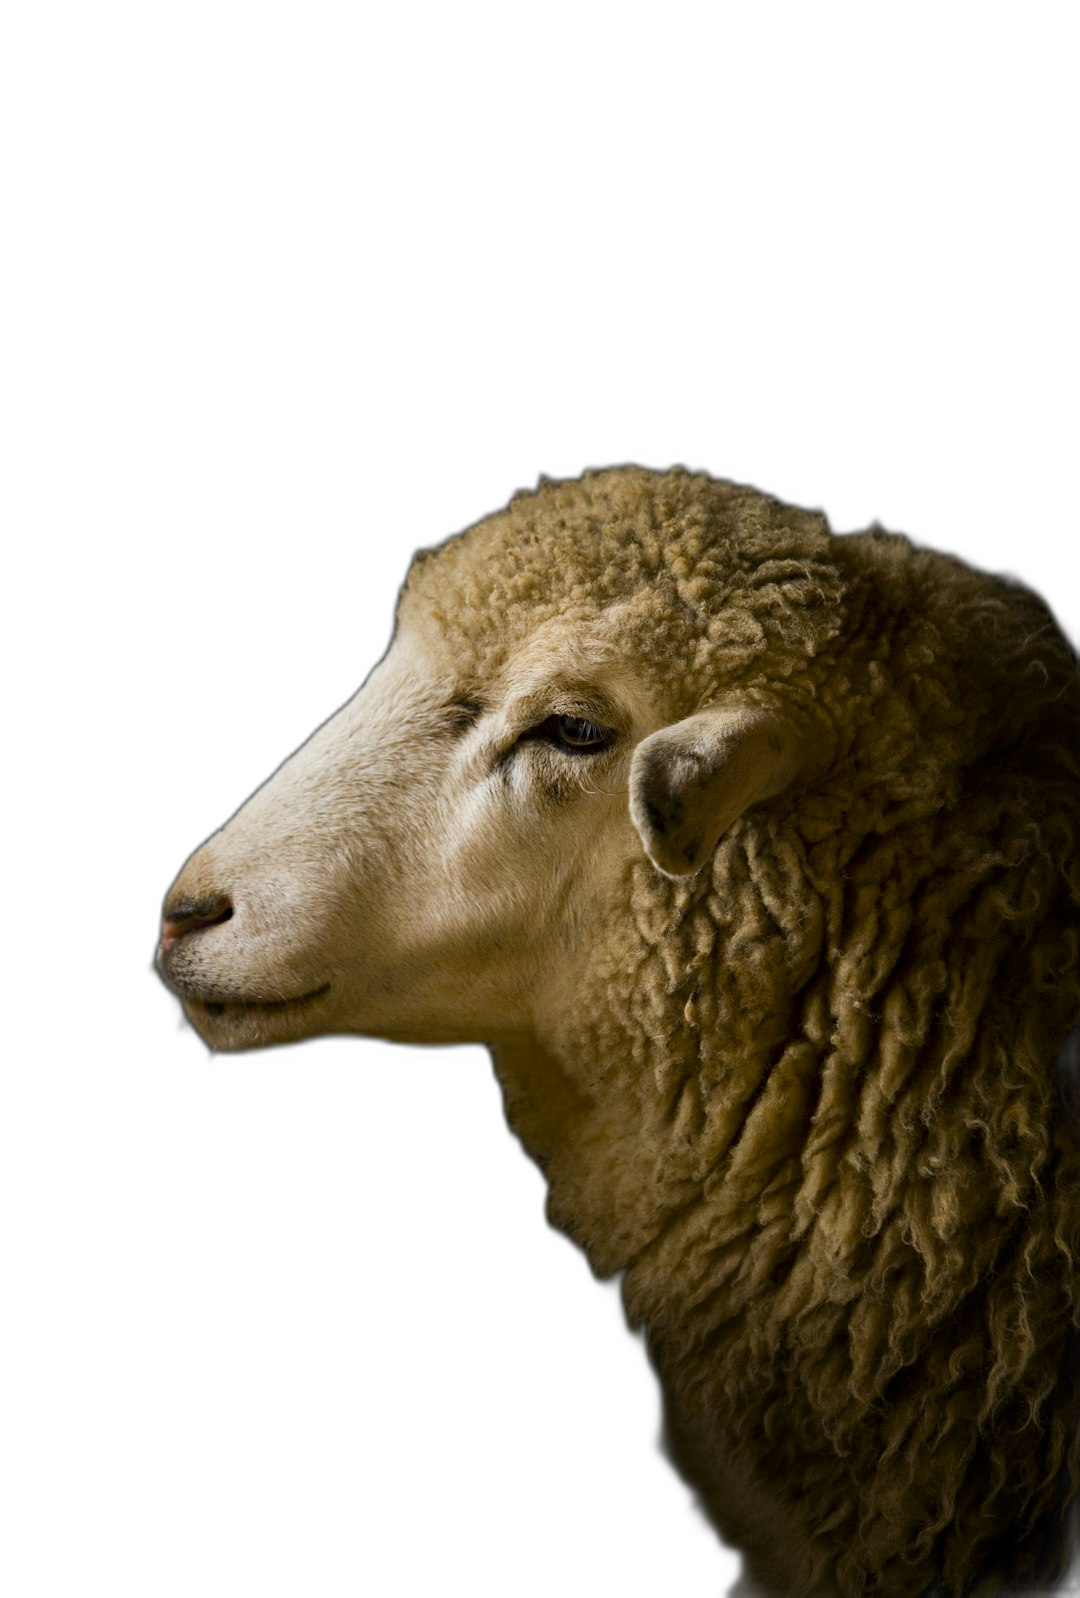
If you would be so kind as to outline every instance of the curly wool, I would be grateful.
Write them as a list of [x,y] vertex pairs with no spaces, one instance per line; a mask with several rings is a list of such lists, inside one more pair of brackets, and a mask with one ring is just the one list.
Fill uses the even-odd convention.
[[[532,1060],[496,1051],[510,1121],[549,1175],[551,1217],[584,1245],[597,1272],[623,1271],[628,1316],[643,1326],[667,1396],[672,1449],[724,1529],[749,1547],[759,1573],[793,1591],[917,1596],[934,1580],[949,1595],[1045,1573],[1059,1560],[1063,1509],[1078,1487],[1078,1395],[1073,1370],[1080,1305],[1080,1156],[1053,1064],[1066,1032],[1080,1020],[1080,694],[1076,657],[1036,595],[878,530],[839,539],[822,518],[706,476],[628,468],[541,487],[417,563],[401,604],[420,590],[431,620],[473,664],[477,697],[527,630],[622,607],[622,643],[664,715],[675,720],[732,695],[780,706],[811,728],[821,755],[817,775],[779,800],[750,809],[723,837],[708,869],[674,882],[640,860],[626,884],[628,916],[582,963],[586,1004],[547,1019],[543,1083]],[[769,1561],[778,1502],[802,1552]]]

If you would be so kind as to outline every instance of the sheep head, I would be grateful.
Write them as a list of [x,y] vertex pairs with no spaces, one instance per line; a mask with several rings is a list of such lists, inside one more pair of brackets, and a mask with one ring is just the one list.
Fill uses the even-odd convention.
[[[784,791],[807,764],[804,733],[822,718],[804,684],[776,700],[769,669],[760,668],[768,629],[777,627],[766,603],[733,607],[726,681],[709,668],[706,609],[679,600],[657,549],[635,543],[632,500],[623,566],[613,561],[610,541],[571,526],[538,546],[520,500],[507,513],[417,560],[403,592],[392,646],[365,684],[188,862],[167,897],[158,967],[203,1038],[216,1050],[259,1046],[328,1031],[353,1031],[415,1041],[497,1040],[533,1030],[552,986],[564,995],[580,949],[595,947],[600,927],[623,910],[630,868],[643,852],[672,877],[698,870],[743,811]],[[508,606],[490,604],[489,586],[507,593]],[[747,558],[733,540],[732,576]]]

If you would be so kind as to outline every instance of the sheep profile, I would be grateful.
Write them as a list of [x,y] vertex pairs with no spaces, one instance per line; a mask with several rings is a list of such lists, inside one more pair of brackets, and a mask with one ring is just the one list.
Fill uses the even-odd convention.
[[157,967],[210,1047],[240,1050],[335,1031],[422,1042],[481,1040],[491,1048],[510,1124],[548,1179],[550,1219],[581,1245],[598,1276],[620,1272],[628,1320],[642,1327],[663,1388],[669,1451],[766,1589],[806,1597],[992,1593],[1056,1578],[1080,1474],[1076,1357],[1080,1300],[1080,1144],[1075,1094],[1063,1079],[1080,1014],[1080,681],[1076,656],[1035,594],[877,529],[838,538],[823,518],[707,475],[622,468],[541,486],[414,562],[400,597],[393,644],[366,684],[188,861],[166,899]]

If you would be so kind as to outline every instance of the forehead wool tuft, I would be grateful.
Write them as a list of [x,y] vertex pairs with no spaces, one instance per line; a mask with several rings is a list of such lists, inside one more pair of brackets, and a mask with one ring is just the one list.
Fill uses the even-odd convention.
[[398,613],[448,650],[462,680],[488,684],[532,635],[554,623],[572,638],[618,607],[619,640],[660,691],[684,701],[702,698],[716,680],[735,681],[767,648],[795,658],[810,658],[836,629],[828,605],[838,597],[838,579],[829,562],[832,539],[824,517],[789,507],[750,489],[679,469],[663,473],[624,467],[563,482],[542,481],[536,492],[517,494],[508,507],[414,560]]

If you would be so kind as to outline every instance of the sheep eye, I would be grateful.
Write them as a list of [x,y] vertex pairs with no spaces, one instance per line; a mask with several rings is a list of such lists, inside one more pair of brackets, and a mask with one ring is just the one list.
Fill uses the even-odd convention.
[[577,753],[594,753],[608,746],[615,735],[609,730],[584,718],[567,715],[553,715],[533,730],[531,736],[543,737],[563,749]]
[[588,720],[564,715],[556,718],[556,730],[559,740],[569,746],[578,749],[599,747],[608,741],[608,736],[605,730]]

